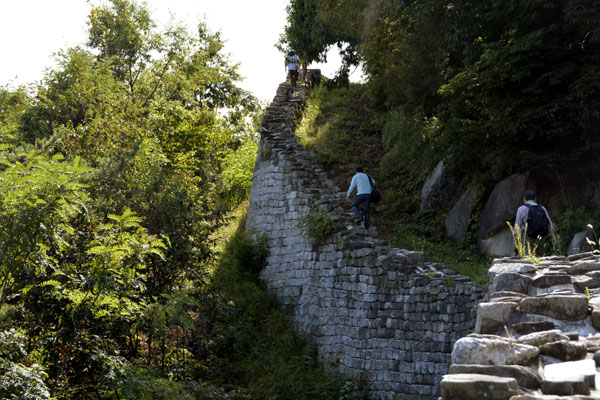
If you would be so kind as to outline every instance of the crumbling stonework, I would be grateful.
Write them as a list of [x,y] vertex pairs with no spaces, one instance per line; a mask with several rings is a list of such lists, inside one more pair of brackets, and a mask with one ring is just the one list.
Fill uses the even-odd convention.
[[[341,372],[354,377],[364,376],[366,383],[365,389],[371,399],[388,399],[395,395],[403,399],[436,399],[440,394],[440,380],[448,371],[453,343],[474,330],[475,310],[485,291],[466,277],[426,260],[422,253],[389,247],[386,241],[379,238],[375,228],[365,229],[354,222],[344,192],[334,184],[312,154],[298,145],[292,128],[302,106],[307,87],[301,84],[293,95],[286,84],[281,84],[272,104],[267,108],[260,131],[261,139],[256,165],[246,226],[248,231],[268,235],[270,250],[268,264],[261,277],[283,305],[293,313],[296,327],[317,345],[319,354]],[[297,225],[312,207],[324,210],[335,225],[334,233],[324,241],[315,244]],[[318,71],[309,71],[310,81],[317,81]]]
[[[451,372],[442,379],[442,400],[494,398],[500,400],[553,399],[600,399],[600,392],[596,387],[597,368],[600,359],[600,255],[591,252],[564,257],[549,257],[537,260],[528,260],[516,257],[495,260],[489,271],[489,302],[478,304],[476,333],[460,339],[453,346]],[[492,398],[486,391],[490,384],[495,385]],[[502,378],[502,385],[493,384],[495,378]]]

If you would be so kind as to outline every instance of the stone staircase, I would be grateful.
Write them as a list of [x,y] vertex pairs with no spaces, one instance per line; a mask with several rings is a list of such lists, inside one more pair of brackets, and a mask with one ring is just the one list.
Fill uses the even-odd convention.
[[[452,345],[457,340],[474,330],[476,305],[483,299],[484,291],[480,286],[472,284],[469,279],[425,258],[421,252],[389,247],[388,242],[379,237],[376,227],[367,229],[355,222],[344,190],[340,189],[317,162],[315,155],[298,144],[294,132],[295,124],[300,116],[310,85],[320,80],[320,71],[309,70],[306,83],[300,84],[293,94],[288,83],[281,84],[273,101],[266,111],[260,131],[261,139],[255,170],[246,226],[248,231],[268,235],[270,256],[261,277],[283,306],[293,313],[296,328],[317,346],[318,352],[330,367],[344,374],[364,380],[364,392],[370,399],[386,399],[396,396],[403,399],[436,399],[440,393],[440,380],[448,370]],[[321,209],[334,223],[334,232],[325,240],[317,243],[306,235],[298,225],[312,209]]]

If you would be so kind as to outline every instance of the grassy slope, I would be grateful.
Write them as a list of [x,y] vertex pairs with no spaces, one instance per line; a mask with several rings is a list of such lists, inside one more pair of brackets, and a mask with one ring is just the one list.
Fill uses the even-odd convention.
[[296,133],[301,144],[315,153],[330,175],[342,189],[347,187],[357,165],[362,165],[377,180],[379,189],[383,192],[384,201],[374,209],[373,222],[380,232],[393,246],[415,250],[422,250],[432,260],[442,262],[455,271],[472,277],[475,282],[484,283],[487,279],[487,272],[491,259],[465,243],[456,243],[445,237],[443,220],[447,209],[424,213],[419,211],[420,191],[428,170],[423,168],[422,154],[415,154],[412,160],[397,158],[391,153],[384,159],[388,150],[384,145],[381,132],[387,116],[371,108],[368,93],[363,85],[353,84],[347,89],[326,90],[323,86],[311,92],[303,118],[297,128]]
[[301,399],[320,400],[357,399],[353,393],[356,384],[338,374],[325,372],[314,346],[306,341],[294,328],[291,315],[282,309],[273,296],[268,293],[253,271],[259,269],[264,248],[243,232],[247,205],[247,201],[230,215],[230,223],[215,235],[216,248],[221,254],[211,271],[210,282],[200,297],[202,305],[196,333],[198,346],[202,349],[204,364],[202,380],[225,390],[229,400],[269,399],[274,400]]

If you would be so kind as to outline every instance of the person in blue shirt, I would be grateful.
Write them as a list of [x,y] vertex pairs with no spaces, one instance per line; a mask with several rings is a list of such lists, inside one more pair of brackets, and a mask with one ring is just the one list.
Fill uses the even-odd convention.
[[296,83],[298,78],[299,57],[295,55],[287,55],[286,58],[286,66],[288,74],[290,81],[292,92],[295,90]]
[[[349,200],[352,193],[356,188],[357,194],[353,202],[353,211],[357,222],[362,222],[364,219],[364,224],[365,228],[369,228],[369,216],[370,198],[372,189],[370,180],[368,175],[364,173],[364,168],[360,166],[356,168],[356,173],[353,177],[345,199]],[[360,211],[359,206],[364,203],[364,218]]]

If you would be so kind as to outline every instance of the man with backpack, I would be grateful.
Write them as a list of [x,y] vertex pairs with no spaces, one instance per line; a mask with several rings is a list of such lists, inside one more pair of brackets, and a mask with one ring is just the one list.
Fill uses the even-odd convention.
[[[375,182],[368,174],[364,173],[363,167],[359,166],[356,169],[356,173],[353,177],[345,199],[349,200],[351,194],[356,188],[357,194],[353,202],[353,211],[357,222],[361,222],[364,220],[364,227],[368,229],[369,227],[369,211],[371,200],[371,195],[374,190]],[[361,204],[363,204],[364,212],[364,218],[359,209]]]
[[525,246],[529,245],[531,250],[536,249],[535,254],[541,258],[544,254],[544,245],[549,236],[554,247],[556,244],[556,238],[551,219],[545,207],[536,203],[536,193],[532,191],[526,191],[524,194],[524,205],[518,208],[514,227],[519,226],[525,240]]

